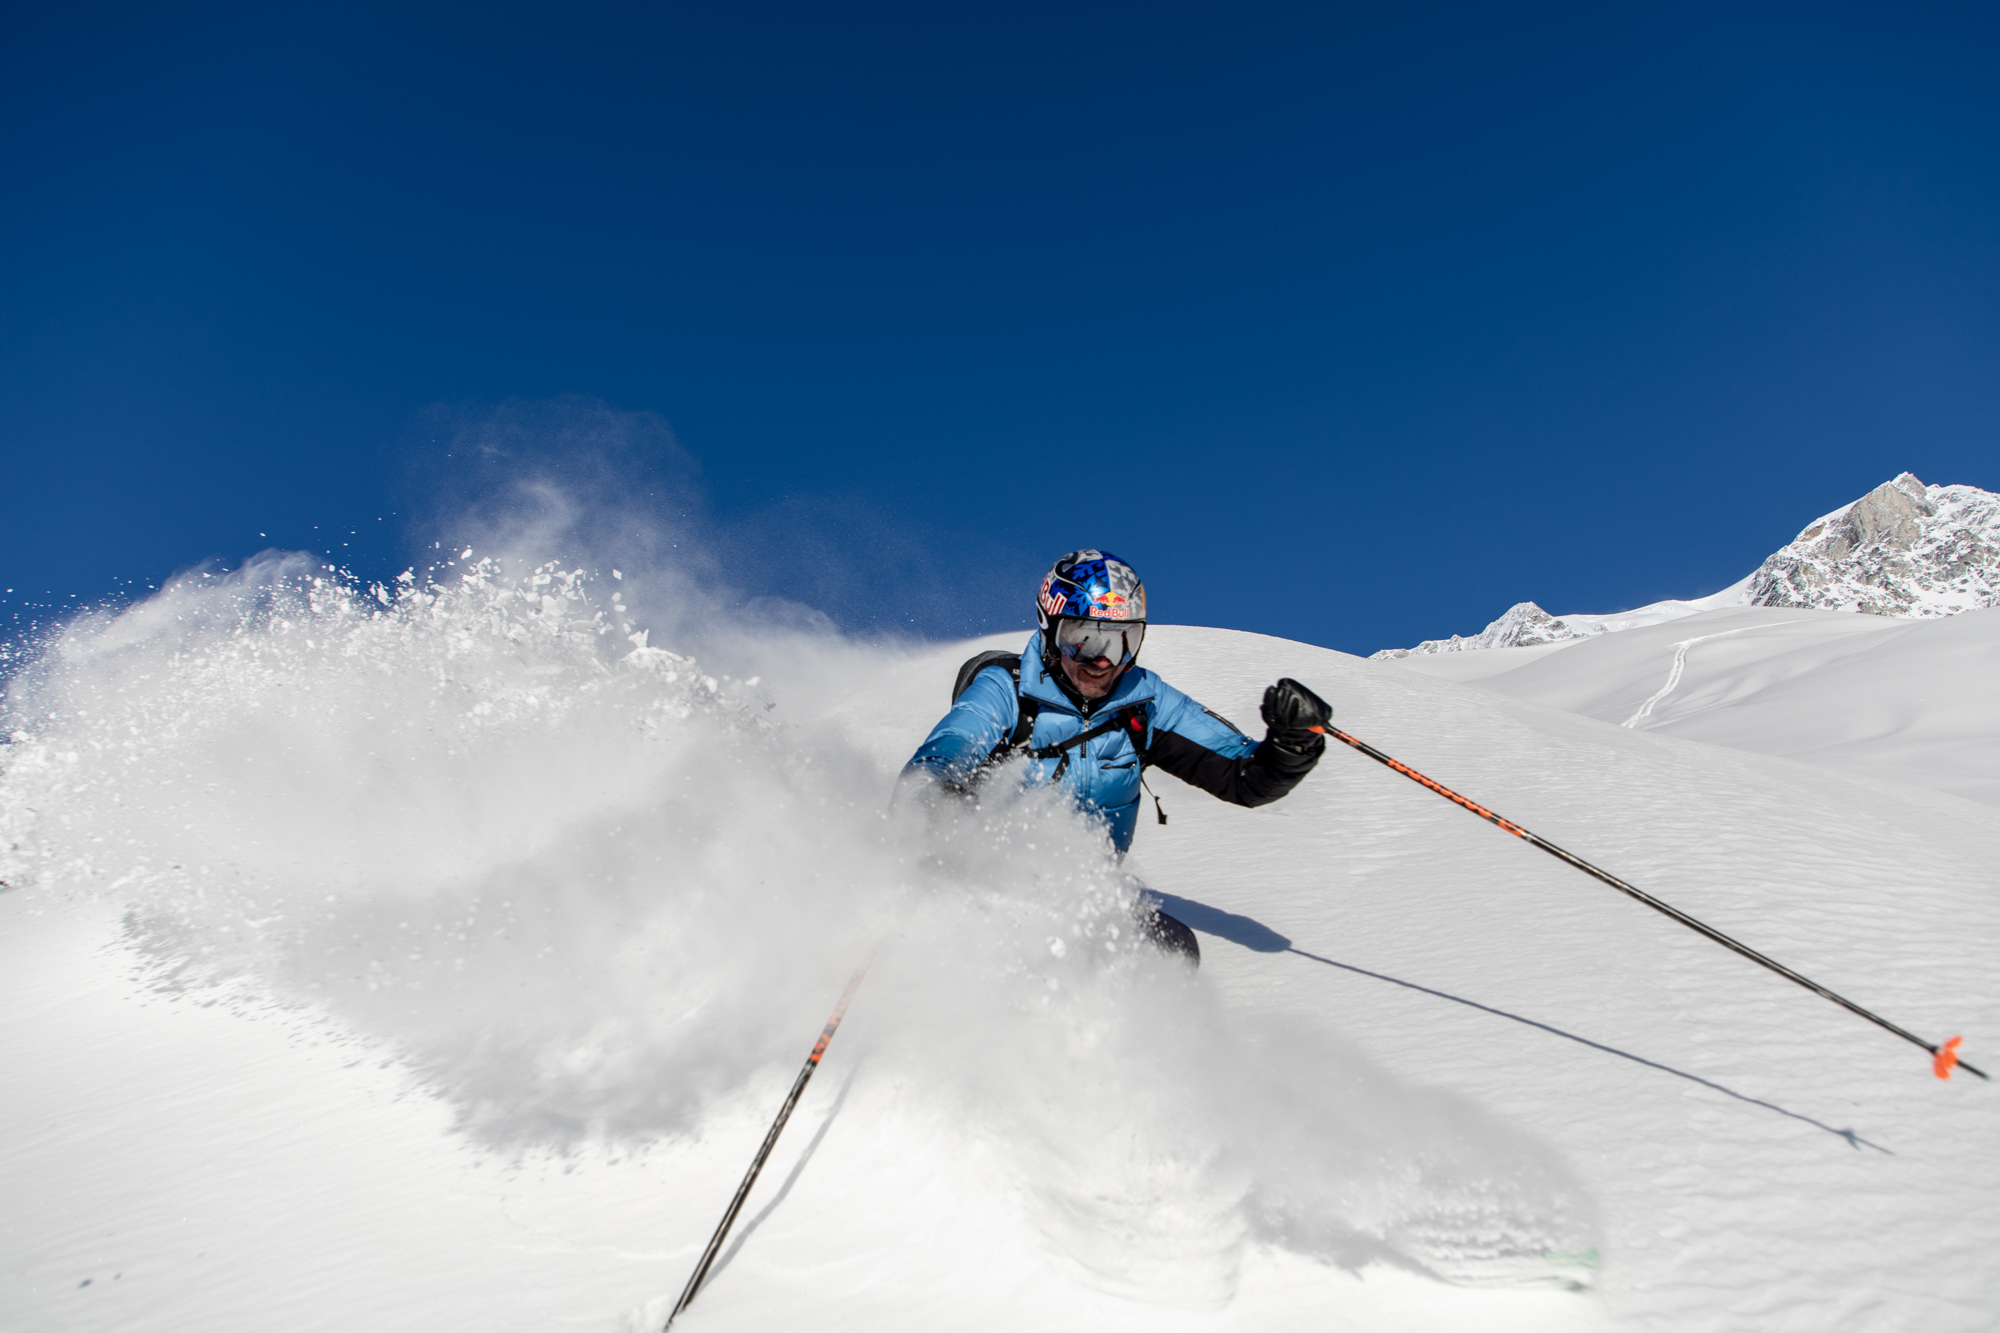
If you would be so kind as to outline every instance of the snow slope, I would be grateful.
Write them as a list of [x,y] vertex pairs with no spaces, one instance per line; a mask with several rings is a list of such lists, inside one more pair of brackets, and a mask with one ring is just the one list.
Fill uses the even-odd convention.
[[[1654,915],[1343,748],[1279,806],[1247,812],[1159,783],[1172,823],[1145,827],[1129,865],[1204,935],[1200,975],[1131,945],[1124,882],[1076,821],[1033,793],[963,816],[883,807],[894,770],[941,708],[967,644],[907,651],[795,638],[704,644],[736,677],[654,648],[629,651],[591,583],[550,569],[515,580],[491,568],[431,592],[286,594],[281,570],[168,593],[117,620],[84,624],[15,685],[0,797],[8,893],[0,894],[2,1326],[42,1329],[643,1328],[677,1291],[849,969],[873,957],[863,991],[685,1328],[1986,1329],[2000,1300],[1995,1090],[1931,1078],[1923,1054]],[[1926,1035],[1964,1032],[1976,1063],[2000,1030],[2000,817],[1980,803],[1674,734],[1670,695],[1644,728],[1277,639],[1164,625],[1148,636],[1148,663],[1240,723],[1276,674],[1314,683],[1358,735]],[[1911,717],[1948,739],[1954,703],[1916,700]],[[1564,663],[1666,627],[1582,643],[1528,665]]]
[[1478,655],[1487,670],[1475,672],[1441,658],[1403,660],[1402,668],[1479,684],[1487,689],[1643,730],[1823,764],[1857,778],[1946,793],[2000,807],[2000,609],[1975,610],[1945,619],[1905,619],[1810,610],[1746,607],[1717,611],[1608,639],[1556,646],[1562,651],[1519,649]]

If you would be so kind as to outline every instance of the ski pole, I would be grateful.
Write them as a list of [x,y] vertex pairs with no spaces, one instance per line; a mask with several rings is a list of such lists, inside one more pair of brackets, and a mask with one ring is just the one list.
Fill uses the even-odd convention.
[[1870,1021],[1933,1055],[1933,1069],[1939,1079],[1948,1079],[1954,1066],[1990,1081],[1988,1074],[1957,1057],[1961,1038],[1956,1036],[1939,1045],[1926,1041],[1674,907],[1489,810],[1349,734],[1329,725],[1311,728],[1345,744],[1549,854],[1743,956]]
[[867,970],[865,966],[852,977],[796,1079],[776,1118],[672,1311],[662,1328],[664,1332],[695,1297],[788,1120],[820,1062]]

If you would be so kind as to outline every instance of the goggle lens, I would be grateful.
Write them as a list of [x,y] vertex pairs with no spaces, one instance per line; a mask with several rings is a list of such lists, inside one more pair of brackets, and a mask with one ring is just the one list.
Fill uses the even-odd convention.
[[1059,621],[1055,634],[1056,648],[1067,659],[1088,662],[1107,659],[1117,665],[1126,665],[1136,658],[1142,645],[1146,627],[1144,622],[1123,622],[1070,618]]

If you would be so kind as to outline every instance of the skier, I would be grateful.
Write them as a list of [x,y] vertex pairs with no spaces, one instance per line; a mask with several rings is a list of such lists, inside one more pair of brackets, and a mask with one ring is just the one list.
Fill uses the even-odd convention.
[[[1109,552],[1087,549],[1060,556],[1043,578],[1037,599],[1038,629],[1019,654],[989,650],[961,666],[949,710],[903,770],[906,781],[927,781],[955,794],[970,795],[994,766],[1016,751],[1025,756],[1027,782],[1061,784],[1081,808],[1099,818],[1120,857],[1129,849],[1136,829],[1144,766],[1156,766],[1229,802],[1253,808],[1283,797],[1316,765],[1326,738],[1312,729],[1329,723],[1333,709],[1301,683],[1285,677],[1265,691],[1261,710],[1268,732],[1261,744],[1136,663],[1146,630],[1146,593],[1133,567]],[[1200,963],[1194,932],[1140,895],[1141,928],[1154,942]]]

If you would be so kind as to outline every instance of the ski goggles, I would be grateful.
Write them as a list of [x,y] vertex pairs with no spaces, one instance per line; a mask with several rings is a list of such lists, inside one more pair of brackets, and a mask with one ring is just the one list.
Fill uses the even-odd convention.
[[1143,642],[1146,626],[1144,621],[1112,621],[1075,618],[1059,619],[1054,632],[1056,649],[1065,658],[1085,662],[1107,659],[1119,666],[1128,664],[1136,658]]

